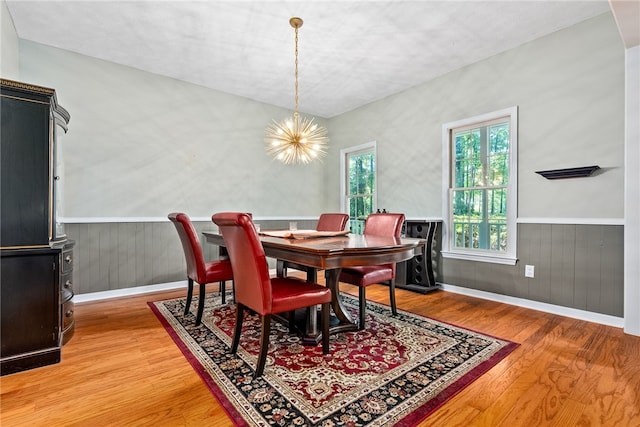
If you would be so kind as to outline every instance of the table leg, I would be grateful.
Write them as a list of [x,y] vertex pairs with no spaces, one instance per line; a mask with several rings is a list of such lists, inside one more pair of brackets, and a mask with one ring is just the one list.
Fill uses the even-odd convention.
[[330,333],[333,333],[349,331],[356,331],[358,328],[357,324],[353,321],[350,315],[342,303],[339,290],[339,278],[341,270],[340,268],[325,270],[325,278],[326,286],[332,290],[332,300],[331,304],[334,314],[339,322],[335,323],[333,321],[330,327]]
[[284,261],[278,259],[276,262],[276,273],[277,277],[284,277],[285,275]]
[[317,283],[317,268],[307,267],[306,274],[307,272],[307,281],[315,283]]
[[[339,277],[341,269],[337,269],[325,270],[325,275],[326,285],[332,292],[332,299],[331,304],[333,315],[330,321],[330,334],[335,333],[353,331],[357,331],[358,327],[351,317],[351,316],[342,303],[339,292]],[[304,332],[300,328],[301,336],[304,345],[317,345],[321,339],[321,332],[318,325],[320,313],[315,306],[304,309],[304,321],[300,322],[302,319],[298,316],[298,327],[304,328]]]
[[312,338],[316,340],[318,339],[320,332],[318,329],[318,313],[317,306],[313,306],[306,308],[305,312],[306,324],[306,329],[305,338]]

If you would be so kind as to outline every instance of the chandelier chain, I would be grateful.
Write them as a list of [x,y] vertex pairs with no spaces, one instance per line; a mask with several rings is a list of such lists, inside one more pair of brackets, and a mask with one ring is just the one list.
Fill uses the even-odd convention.
[[295,106],[294,115],[298,117],[299,90],[298,87],[298,26],[296,26],[295,29]]

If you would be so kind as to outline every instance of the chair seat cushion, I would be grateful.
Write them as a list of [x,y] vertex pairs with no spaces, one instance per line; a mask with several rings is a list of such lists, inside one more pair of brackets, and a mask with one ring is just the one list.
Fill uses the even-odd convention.
[[205,271],[206,283],[210,283],[227,280],[232,280],[233,278],[232,266],[229,260],[220,260],[218,261],[213,261],[205,263]]
[[283,278],[271,278],[272,290],[272,314],[281,313],[294,310],[305,307],[331,302],[331,290],[324,286],[293,277],[285,277]]
[[338,281],[360,286],[370,286],[368,285],[379,283],[393,279],[395,275],[393,265],[389,264],[390,265],[368,266],[364,266],[343,268]]

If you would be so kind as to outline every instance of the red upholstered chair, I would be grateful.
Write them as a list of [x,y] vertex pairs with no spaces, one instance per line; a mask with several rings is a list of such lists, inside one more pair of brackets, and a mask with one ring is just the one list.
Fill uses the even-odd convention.
[[260,348],[254,378],[263,375],[269,342],[272,314],[288,313],[290,321],[293,321],[293,312],[298,309],[322,305],[322,345],[324,354],[329,353],[329,323],[331,290],[324,286],[296,278],[270,278],[267,260],[260,240],[250,217],[243,213],[226,212],[213,214],[212,221],[217,225],[224,239],[234,273],[236,312],[236,323],[232,343],[232,353],[237,353],[245,309],[249,309],[262,317]]
[[[339,213],[322,213],[319,218],[316,227],[316,231],[342,231],[344,230],[349,218],[349,214]],[[277,267],[277,273],[279,277],[286,276],[288,268],[304,271],[307,273],[307,280],[316,282],[317,278],[317,272],[315,268],[310,267],[295,263],[293,263],[281,260],[277,260],[276,269]]]
[[320,215],[316,228],[317,231],[340,231],[344,230],[350,215],[343,213],[324,213]]
[[[343,268],[339,277],[339,281],[352,284],[359,287],[359,330],[364,329],[366,308],[366,287],[372,284],[389,281],[390,299],[391,310],[393,315],[397,314],[395,295],[395,283],[396,263],[375,266],[368,266]],[[381,236],[400,237],[402,228],[405,218],[405,214],[389,213],[378,213],[369,215],[365,223],[363,234],[366,236]]]
[[187,266],[188,290],[185,310],[184,314],[188,315],[193,293],[194,281],[200,285],[198,306],[196,320],[196,326],[201,323],[204,308],[205,290],[205,286],[210,283],[220,282],[220,290],[223,304],[225,301],[225,285],[227,280],[233,280],[233,276],[231,264],[229,260],[224,260],[205,262],[201,244],[195,229],[188,215],[184,213],[172,213],[168,215],[169,220],[173,223],[178,233],[183,247]]

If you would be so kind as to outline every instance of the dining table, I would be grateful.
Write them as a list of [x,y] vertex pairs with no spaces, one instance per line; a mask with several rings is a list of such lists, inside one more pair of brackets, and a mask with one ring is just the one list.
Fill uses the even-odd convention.
[[[375,265],[402,262],[422,253],[426,242],[425,239],[400,237],[369,236],[342,233],[334,236],[320,235],[308,235],[300,238],[268,236],[266,232],[258,234],[266,256],[311,267],[317,270],[324,270],[325,284],[332,292],[331,308],[333,313],[330,325],[330,333],[357,331],[358,327],[340,297],[339,280],[341,269],[345,267]],[[316,345],[322,337],[318,326],[317,316],[307,315],[304,320],[306,324],[301,332],[303,343]],[[204,231],[203,234],[207,242],[218,246],[222,249],[221,254],[225,256],[223,235],[213,231]]]

